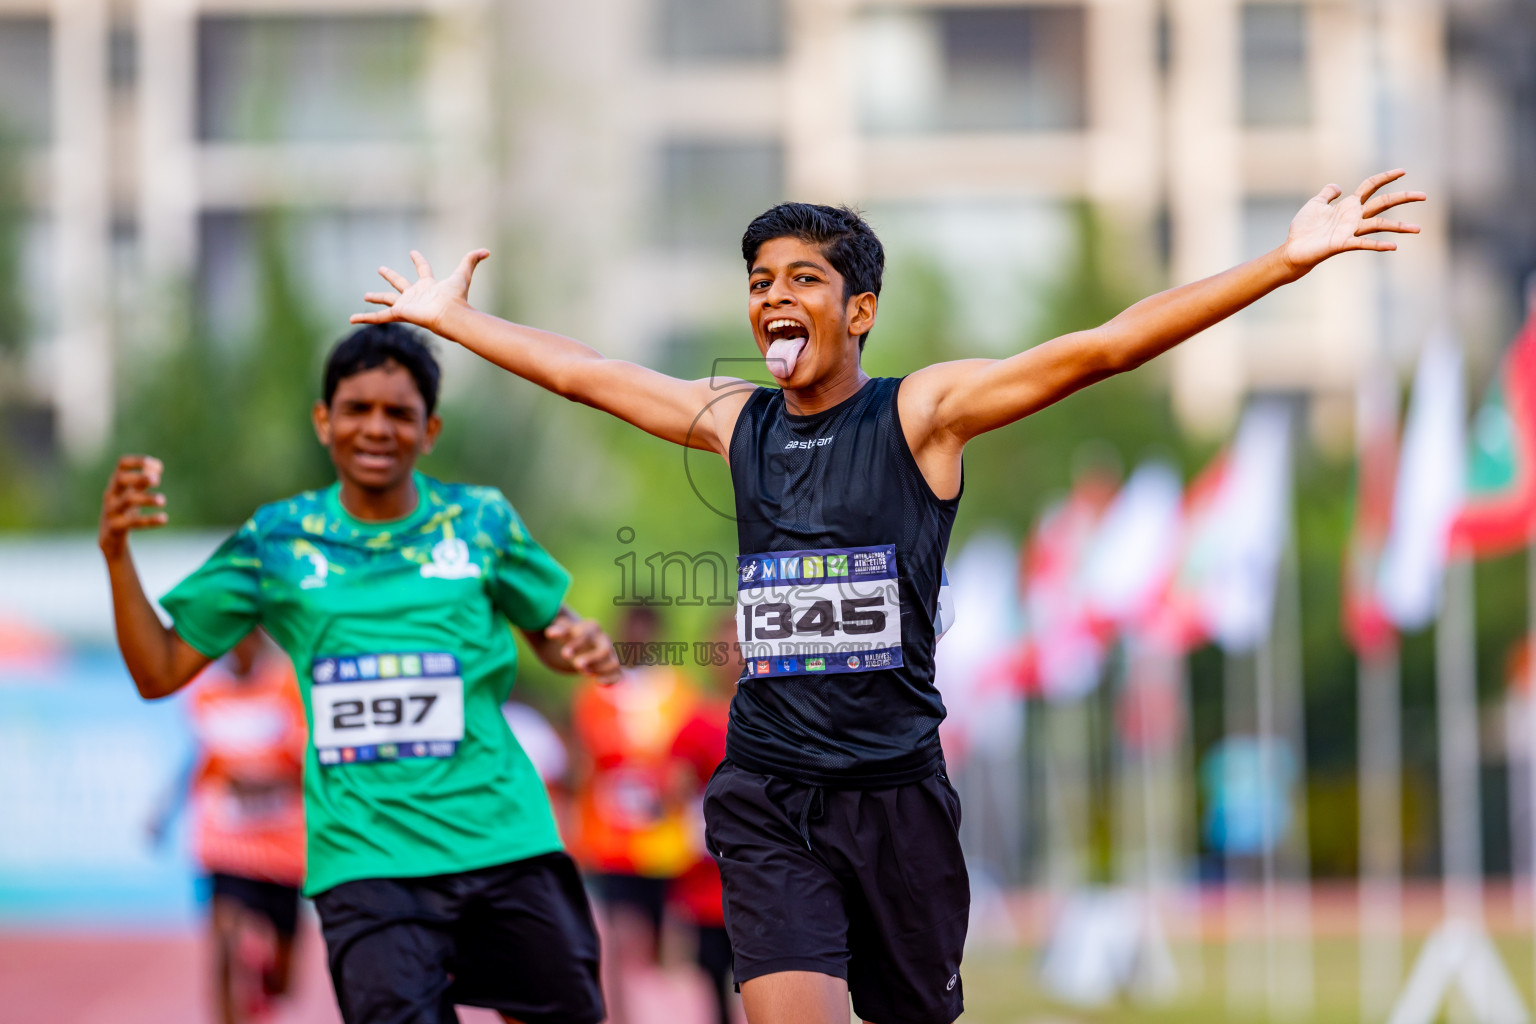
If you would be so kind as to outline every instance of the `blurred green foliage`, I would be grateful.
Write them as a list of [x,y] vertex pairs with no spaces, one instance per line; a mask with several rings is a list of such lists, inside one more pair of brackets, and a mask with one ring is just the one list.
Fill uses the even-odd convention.
[[0,315],[0,363],[9,373],[15,371],[29,327],[29,316],[24,294],[22,254],[27,215],[23,193],[22,166],[23,148],[4,123],[0,121]]
[[330,330],[311,311],[307,294],[292,278],[282,251],[283,218],[279,212],[259,217],[255,231],[257,254],[257,312],[246,337],[231,345],[215,344],[200,311],[186,298],[184,315],[166,318],[186,328],[158,351],[124,366],[115,449],[152,453],[166,462],[165,494],[175,522],[180,525],[237,525],[257,506],[302,489],[325,485],[332,478],[326,453],[316,442],[308,417],[316,395],[317,367]]

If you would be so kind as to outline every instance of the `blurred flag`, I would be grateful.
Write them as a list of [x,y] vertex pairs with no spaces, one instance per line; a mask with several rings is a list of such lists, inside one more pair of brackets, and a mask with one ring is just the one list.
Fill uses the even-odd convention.
[[1479,558],[1507,554],[1531,542],[1536,526],[1536,376],[1536,315],[1535,311],[1505,355],[1492,388],[1474,419],[1466,502],[1451,528],[1452,544],[1466,549]]
[[1462,354],[1448,337],[1436,334],[1424,348],[1415,375],[1396,482],[1390,527],[1377,580],[1377,595],[1390,620],[1400,629],[1415,630],[1428,625],[1439,608],[1441,579],[1447,557],[1450,527],[1462,504],[1464,481],[1464,411]]
[[1025,549],[1023,572],[1023,598],[1028,640],[1015,659],[1018,686],[1055,699],[1071,699],[1090,691],[1098,682],[1104,656],[1105,640],[1094,628],[1082,583],[1082,567],[1106,505],[1113,494],[1113,481],[1091,473],[1078,482],[1068,497],[1048,508],[1041,516]]
[[949,642],[936,648],[936,681],[949,713],[940,729],[946,752],[957,765],[972,751],[998,755],[1017,749],[1024,717],[1015,711],[1022,696],[1001,677],[1012,668],[1008,656],[1017,645],[1019,629],[1018,583],[1015,545],[1001,533],[981,532],[966,543],[955,562],[950,584],[956,615]]
[[1089,614],[1102,626],[1126,628],[1140,625],[1151,619],[1175,569],[1181,526],[1182,484],[1176,472],[1164,462],[1146,462],[1134,471],[1105,513],[1093,539],[1084,568],[1083,589]]
[[1222,531],[1220,519],[1230,481],[1231,452],[1224,448],[1200,473],[1190,485],[1184,499],[1176,568],[1170,576],[1167,590],[1146,630],[1148,638],[1171,651],[1188,651],[1210,641],[1213,627],[1207,601],[1210,581],[1221,554]]
[[1291,497],[1290,446],[1291,416],[1285,404],[1263,400],[1248,407],[1232,446],[1230,464],[1212,510],[1214,551],[1205,591],[1205,605],[1213,638],[1229,652],[1253,650],[1267,634],[1271,624],[1277,574],[1288,533]]
[[1357,456],[1355,509],[1345,557],[1343,585],[1343,623],[1346,639],[1359,654],[1368,655],[1378,652],[1395,637],[1393,627],[1375,586],[1392,520],[1393,494],[1398,453],[1396,384],[1390,366],[1383,363],[1376,365],[1362,382],[1357,398],[1356,446]]

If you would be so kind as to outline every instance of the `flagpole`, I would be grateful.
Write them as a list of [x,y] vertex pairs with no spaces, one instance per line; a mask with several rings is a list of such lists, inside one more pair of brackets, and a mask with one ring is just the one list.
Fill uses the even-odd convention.
[[[1183,881],[1180,902],[1192,909],[1193,933],[1185,954],[1181,959],[1184,969],[1181,973],[1188,981],[1188,990],[1195,994],[1204,993],[1206,982],[1205,947],[1205,918],[1201,904],[1198,871],[1200,824],[1196,801],[1199,789],[1199,757],[1194,738],[1194,725],[1192,687],[1188,652],[1180,651],[1176,664],[1181,726],[1176,764],[1171,771],[1172,791],[1171,801],[1176,809],[1179,831],[1176,853],[1178,870]],[[1185,779],[1189,780],[1188,789],[1184,784]]]
[[[1536,540],[1527,549],[1528,655],[1526,661],[1526,691],[1527,725],[1524,748],[1526,753],[1527,780],[1528,880],[1528,896],[1531,902],[1531,930],[1536,935]],[[1536,942],[1533,942],[1533,986],[1536,986]],[[1530,293],[1536,298],[1536,289]]]
[[1444,902],[1447,916],[1480,926],[1482,917],[1482,849],[1478,775],[1480,762],[1477,720],[1473,574],[1471,558],[1454,556],[1446,567],[1444,607],[1436,635],[1440,810]]
[[1287,941],[1284,948],[1284,978],[1279,989],[1271,993],[1272,1013],[1292,1019],[1309,1017],[1314,1007],[1314,975],[1311,913],[1310,846],[1309,836],[1304,674],[1298,541],[1294,515],[1288,515],[1290,526],[1279,572],[1274,646],[1274,694],[1277,723],[1296,765],[1296,793],[1291,803],[1293,814],[1285,850],[1276,850],[1277,857],[1284,853],[1285,863],[1278,865],[1287,880],[1298,887],[1278,910],[1276,925],[1284,924]]
[[[1261,987],[1254,977],[1254,958],[1244,954],[1250,951],[1245,948],[1251,934],[1246,873],[1248,867],[1243,857],[1232,851],[1229,819],[1223,831],[1225,967],[1228,1011],[1231,1016],[1245,1016],[1250,1011],[1254,995]],[[1224,659],[1223,710],[1226,758],[1231,756],[1231,741],[1251,728],[1252,696],[1257,688],[1250,683],[1249,673],[1257,668],[1258,656],[1253,653],[1237,653],[1228,651]],[[1228,761],[1224,759],[1222,777],[1218,781],[1223,801],[1229,802],[1232,798],[1226,777],[1231,773]],[[1224,813],[1230,818],[1231,810],[1229,806]]]
[[1361,918],[1360,1013],[1363,1021],[1381,1020],[1390,1010],[1402,977],[1401,782],[1400,650],[1394,637],[1378,650],[1361,652],[1358,662],[1358,701],[1360,754],[1359,841],[1362,883],[1360,897]]
[[[1397,637],[1394,631],[1378,650],[1361,649],[1357,663],[1359,760],[1359,902],[1360,924],[1359,998],[1362,1021],[1378,1021],[1391,1012],[1403,973],[1402,920],[1401,669]],[[1377,164],[1387,165],[1392,114],[1383,54],[1384,0],[1373,0],[1371,7],[1371,59]],[[1373,268],[1377,307],[1374,356],[1360,387],[1368,390],[1378,385],[1374,375],[1383,370],[1393,382],[1391,405],[1395,424],[1396,396],[1390,365],[1390,325],[1394,307],[1389,269],[1379,261]],[[1364,473],[1369,438],[1356,439],[1363,458],[1356,472]],[[1362,421],[1362,431],[1372,424]]]
[[1276,820],[1280,808],[1270,802],[1270,783],[1275,777],[1275,678],[1277,637],[1272,627],[1256,653],[1256,730],[1258,738],[1261,880],[1266,1005],[1270,1019],[1277,1019],[1279,980],[1277,972],[1276,877],[1277,838]]
[[[1536,521],[1530,527],[1531,542],[1527,547],[1527,615],[1526,704],[1528,715],[1525,744],[1528,777],[1527,788],[1527,815],[1529,870],[1528,885],[1531,904],[1531,931],[1536,938]],[[1527,322],[1536,316],[1536,272],[1524,281],[1524,310]],[[1533,988],[1536,988],[1536,942],[1533,942]],[[1536,1006],[1536,994],[1532,1003]]]

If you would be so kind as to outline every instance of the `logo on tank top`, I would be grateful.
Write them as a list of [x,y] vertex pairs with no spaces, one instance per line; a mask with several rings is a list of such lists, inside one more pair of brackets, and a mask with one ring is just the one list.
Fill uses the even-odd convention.
[[835,435],[830,435],[826,437],[795,441],[797,440],[792,440],[785,445],[785,450],[803,450],[819,448],[830,444],[834,439]]
[[299,586],[303,589],[315,589],[325,586],[329,575],[330,566],[324,555],[317,551],[310,551],[297,556],[310,562],[310,572],[300,580]]
[[470,560],[470,555],[467,543],[459,537],[441,539],[433,548],[431,554],[432,562],[421,566],[420,575],[425,578],[456,579],[480,578],[481,574],[481,567]]

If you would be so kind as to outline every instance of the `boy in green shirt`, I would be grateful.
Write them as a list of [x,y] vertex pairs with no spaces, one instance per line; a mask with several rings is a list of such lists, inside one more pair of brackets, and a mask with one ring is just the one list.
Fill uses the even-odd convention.
[[580,880],[561,846],[542,783],[499,712],[515,678],[517,649],[508,625],[517,626],[546,665],[613,681],[621,669],[606,635],[562,606],[570,576],[531,537],[506,498],[495,489],[442,483],[414,471],[415,459],[430,450],[442,426],[435,408],[440,370],[427,347],[407,327],[384,325],[357,330],[332,351],[313,418],[339,474],[334,485],[262,507],[197,570],[161,600],[174,625],[163,626],[141,587],[127,544],[128,531],[166,523],[159,461],[142,455],[121,458],[104,497],[99,539],[109,569],[119,647],[141,695],[150,700],[173,693],[260,624],[294,660],[311,732],[304,770],[309,862],[305,886],[321,917],[338,1001],[346,1023],[454,1020],[454,1003],[487,1006],[526,1024],[594,1024],[603,1019],[596,934]]

